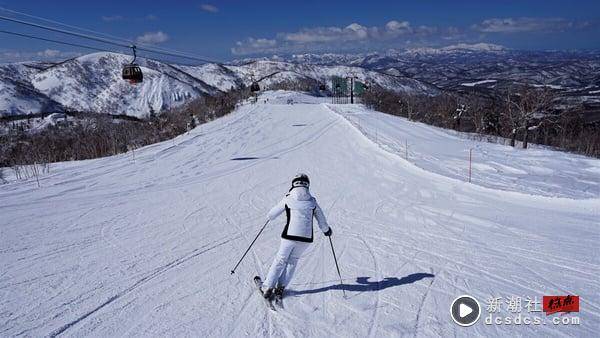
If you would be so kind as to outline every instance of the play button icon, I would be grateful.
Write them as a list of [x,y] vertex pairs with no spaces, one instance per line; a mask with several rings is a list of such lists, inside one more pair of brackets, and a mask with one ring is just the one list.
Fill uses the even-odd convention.
[[452,319],[459,325],[464,326],[470,326],[476,323],[480,316],[481,311],[480,306],[478,302],[475,298],[467,295],[463,295],[456,298],[452,303],[450,310]]
[[470,307],[466,305],[461,303],[460,305],[459,303],[459,316],[462,318],[466,317],[468,315],[473,312],[473,309]]

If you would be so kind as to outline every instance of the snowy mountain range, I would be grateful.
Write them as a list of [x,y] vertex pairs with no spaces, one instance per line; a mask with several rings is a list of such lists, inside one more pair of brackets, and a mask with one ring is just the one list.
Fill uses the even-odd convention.
[[[117,114],[124,114],[141,117],[146,115],[151,111],[158,111],[181,104],[188,99],[205,94],[214,94],[220,90],[191,75],[171,65],[147,59],[138,59],[144,73],[144,83],[134,86],[121,79],[121,67],[130,61],[130,56],[112,53],[94,53],[51,65],[35,63],[0,66],[2,89],[7,83],[13,85],[5,91],[0,89],[0,114],[25,114],[43,112],[48,109],[67,109],[90,112]],[[14,93],[22,94],[15,97]],[[16,70],[11,74],[10,69]]]
[[419,55],[459,54],[488,53],[493,53],[502,54],[511,50],[501,45],[486,43],[469,44],[461,43],[459,44],[436,48],[428,47],[412,48],[401,50],[390,49],[382,53],[378,52],[367,53],[347,54],[326,53],[320,54],[309,53],[303,54],[281,55],[275,55],[271,57],[248,58],[237,60],[233,62],[239,64],[259,60],[265,60],[286,61],[298,63],[323,64],[340,64],[359,65],[364,64],[366,60],[377,58],[385,58],[396,59]]
[[499,90],[522,84],[551,88],[558,95],[561,106],[566,107],[582,104],[587,116],[590,120],[600,120],[600,51],[533,51],[511,50],[498,45],[481,43],[472,45],[461,44],[438,48],[423,48],[404,50],[391,50],[381,53],[357,54],[306,54],[286,56],[276,56],[277,60],[303,64],[309,63],[319,65],[346,64],[400,77],[409,78],[433,85],[441,90],[455,92],[467,92],[478,93],[484,96],[495,95]]
[[392,90],[422,93],[434,95],[438,92],[437,88],[417,80],[391,74],[387,74],[361,67],[313,65],[276,61],[254,61],[239,65],[206,64],[199,66],[174,65],[143,58],[138,59],[144,75],[144,82],[134,86],[121,79],[121,68],[130,61],[130,56],[113,53],[93,53],[55,64],[30,62],[30,63],[9,64],[0,66],[0,115],[20,115],[63,110],[67,109],[87,112],[121,114],[138,117],[148,116],[152,112],[159,112],[203,95],[209,95],[250,85],[253,80],[259,80],[261,87],[265,88],[286,81],[308,80],[329,85],[331,76],[347,76],[351,74],[363,81],[374,83]]
[[[488,43],[477,44],[460,44],[437,48],[418,48],[361,54],[297,54],[285,56],[277,55],[268,59],[301,64],[326,65],[336,65],[343,64],[414,79],[432,84],[442,89],[458,89],[463,82],[469,83],[485,80],[494,80],[508,84],[521,83],[552,86],[556,89],[560,88],[583,95],[594,94],[600,87],[600,51],[534,51],[512,50],[502,46]],[[254,60],[269,60],[265,58],[237,60],[242,63]]]
[[0,65],[0,116],[33,114],[69,110],[127,115],[141,117],[180,105],[195,98],[250,85],[253,80],[258,80],[262,90],[284,82],[305,81],[330,85],[331,76],[355,76],[361,81],[376,84],[389,90],[434,95],[444,90],[457,91],[474,91],[487,95],[497,89],[523,83],[549,87],[561,93],[565,105],[584,103],[593,111],[600,111],[600,52],[564,52],[556,51],[536,52],[511,50],[499,45],[481,43],[452,45],[440,48],[423,48],[403,50],[391,50],[381,53],[355,54],[303,54],[239,60],[226,64],[211,63],[198,66],[171,64],[143,58],[138,59],[144,73],[144,82],[134,86],[121,79],[121,67],[130,62],[130,56],[112,53],[94,53],[57,63],[30,62]]
[[439,48],[432,48],[428,47],[416,48],[409,49],[404,52],[407,54],[439,54],[458,53],[491,52],[495,52],[500,53],[509,51],[509,49],[503,46],[495,44],[487,43],[481,43],[471,44],[459,43],[459,44],[447,46]]
[[43,111],[54,111],[62,109],[61,105],[36,89],[30,80],[41,70],[42,64],[32,63],[14,63],[16,64],[0,65],[0,115],[9,115]]

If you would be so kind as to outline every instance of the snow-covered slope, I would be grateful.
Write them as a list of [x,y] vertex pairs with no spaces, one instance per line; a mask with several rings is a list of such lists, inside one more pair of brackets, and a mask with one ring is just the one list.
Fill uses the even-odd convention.
[[331,109],[341,114],[371,139],[381,144],[384,149],[397,154],[423,169],[460,180],[467,181],[469,173],[469,157],[471,149],[472,161],[472,183],[486,187],[554,197],[585,198],[600,198],[600,160],[580,155],[559,151],[554,151],[542,146],[533,144],[525,150],[500,144],[477,141],[476,139],[485,139],[485,136],[457,132],[407,120],[407,119],[370,110],[361,105],[332,105]]
[[15,115],[69,110],[113,114],[123,114],[140,117],[146,116],[152,111],[156,112],[179,105],[201,95],[217,93],[218,89],[189,74],[182,70],[168,64],[140,58],[136,61],[142,66],[144,74],[144,83],[133,86],[121,79],[122,66],[130,62],[131,56],[120,54],[103,52],[90,54],[55,64],[32,63],[28,64],[24,63],[0,65],[0,115]]
[[369,70],[365,68],[346,66],[325,66],[305,64],[300,64],[276,61],[256,61],[240,66],[226,66],[236,73],[241,75],[246,83],[250,83],[253,77],[255,80],[264,79],[259,82],[266,84],[267,88],[271,84],[286,80],[311,79],[324,83],[331,90],[331,77],[336,76],[341,77],[354,76],[360,81],[368,83],[372,83],[390,90],[423,94],[432,95],[438,94],[439,90],[435,87],[419,81],[401,76],[397,76]]
[[[442,90],[461,91],[468,89],[485,96],[517,84],[527,83],[537,86],[548,86],[555,89],[562,106],[573,106],[583,103],[586,110],[596,117],[600,100],[597,71],[600,66],[597,52],[533,52],[508,50],[500,46],[488,44],[460,44],[439,48],[425,48],[399,51],[391,50],[384,53],[352,54],[303,54],[269,60],[264,59],[235,62],[229,65],[207,64],[196,66],[174,65],[139,58],[145,74],[145,82],[134,87],[122,80],[120,75],[122,66],[130,61],[131,56],[112,53],[94,53],[53,65],[38,63],[0,65],[0,115],[15,115],[71,109],[105,113],[145,116],[152,110],[156,112],[176,106],[201,95],[208,95],[250,85],[253,80],[260,80],[261,89],[272,89],[282,82],[312,84],[323,83],[331,87],[331,76],[346,77],[354,75],[361,81],[371,83],[393,91],[419,93],[433,96]],[[468,88],[462,84],[475,84]]]
[[98,112],[114,114],[124,114],[132,116],[143,117],[149,115],[150,111],[159,112],[167,108],[176,106],[205,93],[216,93],[215,88],[171,66],[155,61],[140,59],[140,64],[145,77],[143,83],[136,85],[132,85],[121,79],[121,68],[131,60],[125,55],[110,53],[94,53],[70,60],[44,70],[33,77],[32,83],[40,91],[69,108],[87,112]]
[[[261,97],[271,103],[242,106],[232,114],[199,127],[176,139],[138,149],[135,153],[85,161],[56,164],[40,181],[41,189],[33,181],[0,185],[0,257],[3,267],[0,276],[0,336],[210,336],[214,337],[267,336],[341,337],[458,336],[596,336],[600,317],[599,200],[551,198],[490,189],[428,172],[383,149],[323,103],[284,105],[287,97],[280,92]],[[279,219],[268,226],[233,277],[229,272],[263,223],[268,209],[288,191],[290,178],[298,171],[305,171],[333,229],[333,239],[344,282],[339,284],[328,241],[319,233],[301,261],[283,310],[274,313],[267,310],[250,280],[255,274],[264,275],[275,253],[284,221]],[[484,325],[485,301],[491,297],[561,295],[576,294],[581,297],[580,325],[553,325],[544,314],[536,313],[547,325]],[[468,329],[454,324],[448,315],[451,301],[464,293],[478,298],[484,311],[478,323]],[[562,165],[549,159],[544,165],[556,170]],[[309,98],[288,94],[298,102],[312,102]],[[513,316],[504,305],[497,316]]]
[[175,66],[178,68],[186,72],[212,86],[217,88],[222,91],[227,91],[238,88],[245,83],[235,73],[225,66],[216,64],[209,63],[201,66]]
[[344,77],[354,74],[361,80],[371,82],[392,90],[436,94],[437,88],[414,79],[386,74],[358,67],[301,65],[284,62],[264,61],[253,62],[239,66],[215,64],[206,64],[198,66],[173,65],[142,58],[137,60],[144,74],[144,82],[134,86],[121,79],[121,69],[132,59],[128,55],[102,52],[89,54],[52,65],[38,64],[36,68],[17,64],[0,65],[0,116],[59,111],[65,109],[99,113],[120,114],[141,117],[145,117],[152,111],[156,113],[177,106],[202,95],[211,95],[220,92],[251,85],[252,79],[259,80],[262,88],[267,89],[282,82],[301,80],[330,84],[332,76]]
[[40,70],[34,66],[26,63],[15,63],[13,64],[0,65],[0,115],[26,114],[37,113],[41,111],[45,111],[49,112],[63,110],[59,104],[35,89],[30,82],[30,78]]
[[[599,51],[532,51],[512,50],[498,45],[486,43],[458,44],[437,48],[428,47],[355,54],[301,54],[272,56],[273,60],[279,62],[286,61],[306,67],[311,65],[316,67],[341,65],[356,67],[431,84],[443,90],[464,91],[463,83],[473,83],[484,80],[496,80],[495,86],[474,86],[472,91],[486,97],[497,94],[495,91],[526,83],[536,86],[549,86],[555,90],[560,99],[562,105],[571,107],[584,103],[584,107],[591,117],[598,116],[598,102],[600,102],[598,74],[600,55]],[[256,60],[260,63],[268,62],[263,58]],[[243,63],[250,63],[252,59],[248,59]]]

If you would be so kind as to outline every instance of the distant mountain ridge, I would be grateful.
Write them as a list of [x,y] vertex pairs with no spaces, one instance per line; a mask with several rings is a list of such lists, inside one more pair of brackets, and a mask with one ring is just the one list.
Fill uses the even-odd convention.
[[263,57],[239,59],[231,62],[234,64],[242,64],[254,61],[283,61],[301,63],[337,65],[357,65],[362,64],[366,60],[374,58],[388,58],[395,59],[419,55],[459,54],[482,53],[501,53],[510,51],[510,49],[500,45],[488,43],[480,43],[472,44],[460,43],[458,44],[435,48],[433,47],[419,47],[400,50],[390,49],[384,52],[354,53],[347,53],[343,54],[335,53],[324,53],[316,54],[312,53],[283,55],[275,55],[271,57]]
[[480,43],[476,44],[460,44],[437,48],[421,48],[357,54],[299,54],[236,60],[226,64],[211,63],[197,66],[170,64],[143,58],[138,59],[144,73],[144,83],[133,86],[121,79],[121,67],[130,61],[130,56],[116,53],[93,53],[58,63],[28,62],[0,65],[0,116],[19,115],[52,111],[73,110],[144,117],[185,103],[198,97],[248,86],[255,80],[260,80],[261,89],[268,89],[281,83],[308,82],[330,86],[332,76],[355,76],[360,80],[394,91],[431,95],[436,95],[443,90],[458,91],[467,90],[487,93],[496,89],[524,83],[551,88],[560,92],[566,104],[585,103],[600,108],[600,52],[588,51],[519,51],[492,44]]
[[417,80],[358,67],[301,65],[282,61],[253,61],[243,65],[206,64],[198,66],[189,66],[170,64],[148,59],[138,58],[138,62],[144,73],[144,81],[140,84],[132,85],[120,78],[123,65],[129,63],[130,57],[126,55],[106,52],[89,54],[54,64],[42,63],[26,63],[0,65],[0,116],[27,114],[68,109],[96,113],[123,114],[138,117],[144,117],[179,105],[198,97],[248,86],[255,80],[262,79],[259,84],[264,88],[286,81],[307,80],[328,85],[331,76],[347,76],[352,74],[363,81],[374,83],[391,90],[421,93],[434,95],[438,92],[437,88]]

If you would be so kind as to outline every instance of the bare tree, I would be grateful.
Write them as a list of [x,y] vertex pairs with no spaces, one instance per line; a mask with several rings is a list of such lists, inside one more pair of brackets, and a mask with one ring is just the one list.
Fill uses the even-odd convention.
[[405,93],[405,94],[400,96],[402,97],[398,101],[399,105],[400,104],[402,115],[406,117],[410,120],[411,120],[415,117],[415,113],[417,105],[417,96],[410,93]]
[[[514,88],[508,91],[498,91],[491,94],[471,93],[446,93],[437,96],[413,95],[386,90],[380,87],[374,86],[362,96],[364,104],[369,108],[393,115],[409,117],[414,120],[446,128],[458,129],[462,131],[491,135],[487,139],[491,142],[503,141],[509,137],[511,146],[515,146],[517,136],[522,133],[523,147],[527,147],[529,142],[553,146],[565,150],[596,157],[600,156],[600,122],[591,122],[584,119],[584,107],[580,106],[558,112],[554,98],[555,93],[546,88],[524,87]],[[461,115],[460,127],[454,118],[463,103],[467,109]]]
[[490,108],[483,99],[475,95],[471,95],[466,98],[467,103],[465,108],[468,108],[463,113],[466,119],[468,119],[473,123],[474,132],[482,134],[487,134],[490,128],[490,118],[492,113]]
[[516,135],[519,130],[523,130],[523,149],[528,147],[529,136],[530,132],[538,128],[545,122],[548,115],[548,110],[554,98],[552,92],[546,87],[540,89],[529,86],[523,86],[519,91],[513,94],[509,92],[506,97],[507,101],[507,110],[505,113],[512,126],[511,135],[511,146],[515,146],[515,141]]
[[248,97],[249,91],[244,90],[217,94],[210,97],[202,97],[186,105],[156,114],[152,117],[144,120],[123,118],[117,121],[112,117],[102,114],[95,114],[80,112],[69,112],[79,117],[71,124],[57,124],[34,133],[16,128],[10,128],[7,134],[0,134],[0,167],[9,167],[14,169],[16,179],[39,178],[40,174],[47,173],[51,162],[88,159],[117,154],[132,150],[132,155],[136,148],[173,138],[186,132],[191,118],[199,123],[203,123],[232,112],[242,100]]

